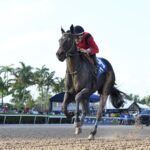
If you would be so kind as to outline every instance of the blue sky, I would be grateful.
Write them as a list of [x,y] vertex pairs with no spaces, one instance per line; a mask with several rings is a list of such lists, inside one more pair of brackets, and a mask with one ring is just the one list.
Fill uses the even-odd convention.
[[58,61],[55,54],[58,48],[58,40],[61,36],[60,27],[62,26],[65,30],[69,29],[71,24],[78,25],[82,25],[86,31],[91,33],[99,47],[100,52],[97,56],[106,58],[110,61],[114,69],[116,76],[116,81],[120,89],[128,93],[138,94],[142,97],[150,94],[150,68],[149,70],[150,62],[150,9],[149,10],[150,0],[92,0],[94,1],[86,0],[78,0],[74,1],[68,0],[0,0],[0,50],[1,56],[0,61],[0,65],[7,65],[14,64],[15,66],[19,65],[19,61],[23,61],[26,65],[30,65],[34,67],[40,67],[45,64],[51,71],[56,71],[56,76],[64,78],[66,66],[64,61],[63,63]]

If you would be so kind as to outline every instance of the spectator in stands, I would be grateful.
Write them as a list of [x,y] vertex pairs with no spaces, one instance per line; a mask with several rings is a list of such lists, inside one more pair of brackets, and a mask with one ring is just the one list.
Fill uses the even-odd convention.
[[120,115],[120,125],[124,124],[124,114],[122,112]]

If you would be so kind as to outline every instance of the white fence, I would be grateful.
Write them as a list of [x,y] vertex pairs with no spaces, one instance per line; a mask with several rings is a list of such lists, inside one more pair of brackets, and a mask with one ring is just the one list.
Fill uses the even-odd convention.
[[[63,123],[63,119],[66,119],[66,117],[62,115],[63,116],[57,115],[38,115],[22,114],[0,114],[0,118],[1,124],[6,124],[6,123],[8,124],[10,123],[7,123],[7,119],[11,117],[17,117],[15,118],[19,120],[18,121],[14,123],[21,124],[23,124],[23,118],[28,117],[32,117],[33,121],[32,124],[38,124],[37,119],[40,118],[40,117],[44,119],[44,122],[43,123],[47,124],[52,123],[56,123],[52,121],[55,119],[57,119],[57,123]],[[119,124],[119,123],[121,119],[120,117],[102,117],[101,122],[100,120],[100,124]],[[94,124],[96,119],[96,117],[94,116],[86,116],[84,122],[86,124]],[[74,121],[74,116],[71,121],[70,119],[70,123],[73,123]],[[134,120],[133,119],[131,119],[127,121],[131,121],[134,122]]]

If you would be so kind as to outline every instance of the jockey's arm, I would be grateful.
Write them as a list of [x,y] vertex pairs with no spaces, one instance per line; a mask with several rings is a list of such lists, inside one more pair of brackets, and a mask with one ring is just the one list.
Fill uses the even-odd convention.
[[94,54],[98,53],[99,51],[99,49],[93,38],[89,38],[88,41],[90,48],[87,49],[89,54],[93,55]]

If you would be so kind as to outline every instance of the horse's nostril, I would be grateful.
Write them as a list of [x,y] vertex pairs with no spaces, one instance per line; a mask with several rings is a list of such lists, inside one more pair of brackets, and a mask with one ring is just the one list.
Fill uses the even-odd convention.
[[60,48],[56,53],[57,58],[61,61],[64,61],[65,57],[65,53],[63,51],[62,52]]
[[58,57],[62,54],[58,51],[57,53],[56,53],[57,58]]
[[59,52],[59,51],[55,54],[59,57],[61,57],[63,54],[63,52]]

